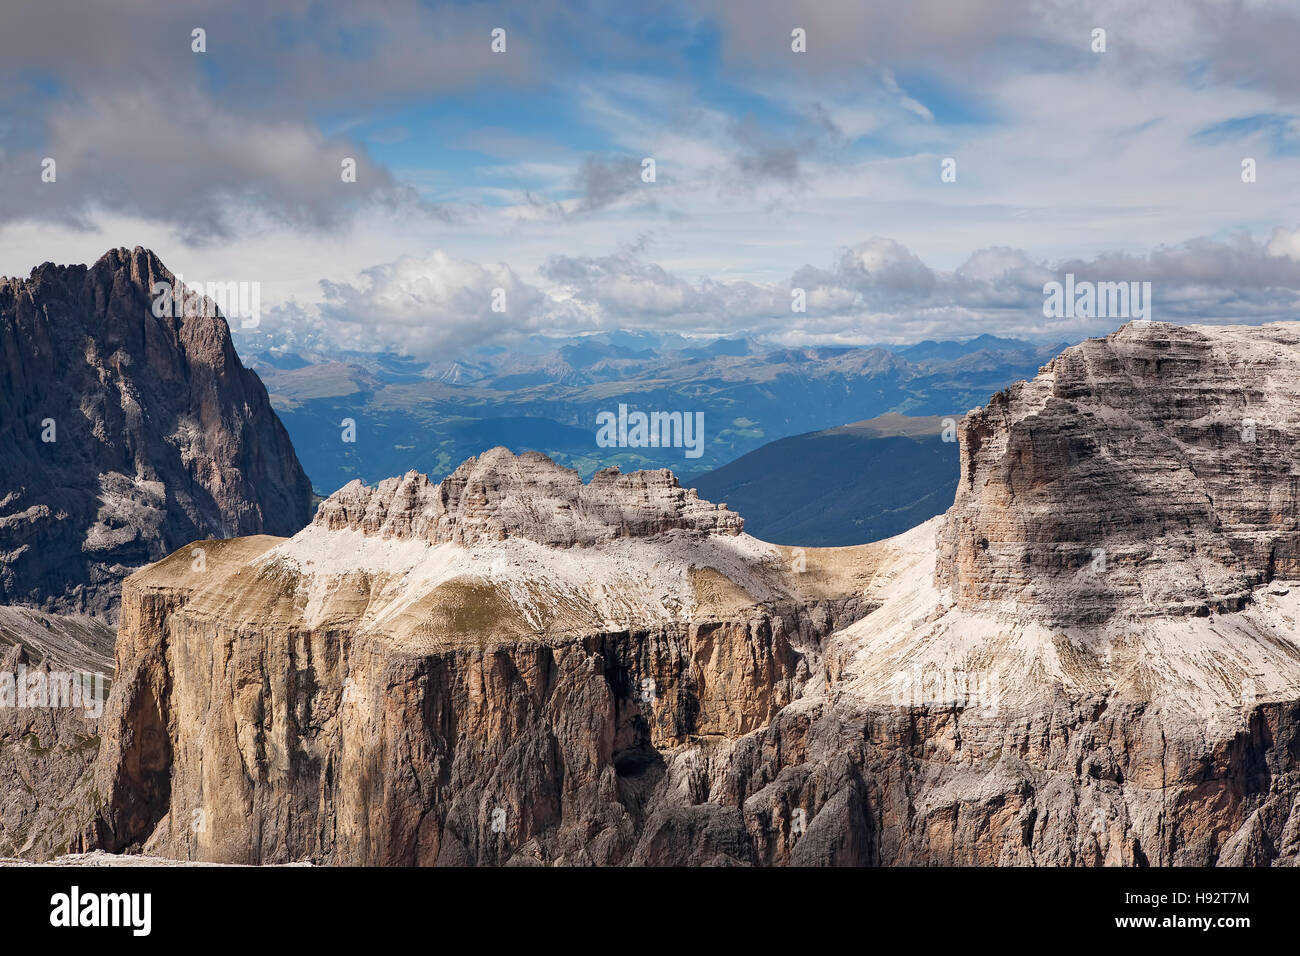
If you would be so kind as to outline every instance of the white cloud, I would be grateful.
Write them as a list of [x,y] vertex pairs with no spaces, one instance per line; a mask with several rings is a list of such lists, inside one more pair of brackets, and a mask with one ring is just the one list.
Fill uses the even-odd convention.
[[[239,2],[209,26],[226,87],[216,96],[176,27],[185,11],[126,17],[49,1],[8,22],[0,44],[0,144],[11,180],[0,178],[0,271],[25,274],[38,260],[92,261],[110,245],[148,245],[185,275],[260,279],[267,306],[293,304],[345,338],[433,350],[548,325],[591,328],[657,323],[679,329],[869,339],[1033,329],[1048,262],[1171,273],[1162,299],[1174,315],[1287,316],[1297,233],[1281,229],[1246,249],[1221,237],[1300,222],[1300,164],[1263,129],[1231,122],[1266,115],[1294,128],[1291,92],[1300,87],[1293,47],[1300,19],[1283,3],[1096,4],[1010,0],[970,6],[938,0],[886,5],[837,0],[797,8],[776,0],[719,0],[680,20],[686,42],[715,30],[724,54],[714,73],[680,68],[683,49],[650,51],[547,2],[528,9],[506,57],[489,59],[481,27],[503,7],[398,4],[381,19],[345,8],[303,7],[286,22],[301,31],[296,44],[278,44],[267,7]],[[366,158],[347,119],[322,127],[322,114],[374,120],[396,105],[413,109],[378,128],[420,130],[419,108],[488,78],[555,95],[556,117],[514,129],[504,115],[449,135],[497,160],[423,168],[418,150],[397,174]],[[485,317],[461,301],[480,302],[483,262],[503,261],[534,294],[528,313]],[[546,59],[547,18],[599,57]],[[334,155],[345,150],[362,164],[357,190],[341,192]],[[48,146],[60,160],[59,185],[38,189],[32,171]],[[647,231],[655,234],[654,258],[608,253]],[[64,91],[27,102],[31,77],[46,71]],[[806,57],[788,52],[792,17],[810,31]],[[1093,24],[1109,28],[1110,53],[1094,56],[1086,43]],[[789,286],[808,287],[809,313],[789,315]],[[408,182],[451,206],[454,216],[411,199]],[[638,176],[641,156],[656,157],[659,182],[645,186]],[[402,318],[404,304],[426,311],[436,332]],[[335,45],[344,34],[376,41],[342,56]],[[1242,156],[1259,160],[1258,183],[1239,182]],[[958,182],[939,182],[941,157],[957,158]],[[1218,240],[1198,250],[1181,242],[1197,234]],[[68,34],[58,24],[75,14],[85,28]],[[1199,136],[1216,124],[1237,134]],[[368,302],[383,321],[367,327]],[[426,249],[455,253],[440,263]]]
[[1266,251],[1269,256],[1283,256],[1295,260],[1300,260],[1300,225],[1291,231],[1281,227],[1275,228],[1266,247]]
[[[844,249],[827,267],[800,266],[784,280],[768,282],[706,277],[690,280],[648,259],[638,247],[599,257],[552,256],[532,282],[505,265],[483,266],[438,252],[419,259],[408,257],[364,270],[356,283],[322,282],[323,298],[315,308],[285,310],[260,333],[285,343],[311,329],[314,343],[349,349],[389,349],[429,358],[488,343],[507,343],[531,332],[576,333],[619,328],[665,330],[712,335],[748,335],[786,344],[906,342],[927,338],[966,338],[985,332],[1054,340],[1106,333],[1124,322],[1124,318],[1052,319],[1043,317],[1044,283],[1073,273],[1079,281],[1152,283],[1152,318],[1170,322],[1255,323],[1296,318],[1300,302],[1300,263],[1294,255],[1297,234],[1280,230],[1266,243],[1242,236],[1226,241],[1199,239],[1141,254],[1109,253],[1090,258],[1040,261],[1007,246],[976,250],[955,270],[934,269],[897,241],[877,236]],[[494,288],[506,289],[509,311],[492,313],[489,302]],[[807,312],[791,311],[791,289],[805,289]]]
[[323,296],[316,309],[326,339],[339,347],[360,350],[397,350],[423,358],[494,341],[503,341],[538,329],[543,295],[506,265],[485,266],[453,257],[440,250],[422,258],[406,257],[364,270],[358,282],[321,281]]

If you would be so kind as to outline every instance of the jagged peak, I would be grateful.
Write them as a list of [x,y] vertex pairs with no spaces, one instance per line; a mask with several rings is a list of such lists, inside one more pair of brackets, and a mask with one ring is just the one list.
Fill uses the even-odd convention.
[[27,277],[13,276],[0,276],[0,284],[22,284],[73,273],[96,273],[128,271],[132,279],[147,276],[175,278],[152,249],[140,246],[130,248],[119,246],[108,250],[100,256],[89,266],[83,263],[61,264],[48,260],[33,267]]
[[355,479],[329,497],[319,508],[313,524],[331,530],[347,528],[382,537],[468,544],[517,537],[556,547],[588,545],[621,537],[645,537],[676,529],[733,536],[743,531],[743,518],[720,505],[701,500],[694,489],[683,488],[668,468],[622,474],[617,467],[600,470],[585,485],[576,470],[563,467],[539,452],[514,453],[500,445],[465,461],[439,484],[415,470],[370,487]]

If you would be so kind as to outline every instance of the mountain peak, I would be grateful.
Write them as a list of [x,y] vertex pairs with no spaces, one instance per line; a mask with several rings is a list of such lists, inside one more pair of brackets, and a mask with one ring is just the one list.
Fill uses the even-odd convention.
[[1138,322],[1065,350],[1032,381],[1017,383],[968,415],[961,428],[961,481],[941,537],[939,576],[964,607],[1014,599],[1050,622],[1100,621],[1115,615],[1203,614],[1240,607],[1253,588],[1275,577],[1300,577],[1300,533],[1293,450],[1300,438],[1293,411],[1300,391],[1300,323],[1207,327]]
[[0,599],[55,610],[114,614],[121,575],[189,542],[209,537],[266,532],[294,533],[310,518],[310,486],[261,381],[239,363],[226,322],[216,315],[155,315],[152,283],[176,279],[151,250],[122,248],[109,250],[91,266],[42,264],[26,279],[0,280],[0,413],[10,451],[0,461]]
[[623,474],[616,468],[603,469],[584,485],[578,472],[559,465],[545,455],[534,451],[516,455],[503,446],[467,459],[440,483],[434,484],[426,475],[413,471],[369,487],[354,480],[322,502],[313,524],[329,530],[348,528],[378,537],[467,544],[518,537],[555,547],[583,546],[623,537],[646,537],[672,530],[732,535],[743,532],[743,519],[725,507],[701,500],[693,489],[683,489],[671,471],[664,469]]

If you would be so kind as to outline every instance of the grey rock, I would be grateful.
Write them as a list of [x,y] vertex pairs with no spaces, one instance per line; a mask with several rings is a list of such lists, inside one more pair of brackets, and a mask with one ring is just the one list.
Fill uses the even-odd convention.
[[225,321],[218,313],[156,317],[153,313],[153,282],[176,280],[151,252],[138,248],[111,250],[91,266],[42,264],[26,279],[0,279],[0,493],[0,603],[30,605],[47,611],[116,617],[121,579],[133,570],[198,539],[269,532],[290,535],[310,519],[311,489],[258,377],[240,365]]

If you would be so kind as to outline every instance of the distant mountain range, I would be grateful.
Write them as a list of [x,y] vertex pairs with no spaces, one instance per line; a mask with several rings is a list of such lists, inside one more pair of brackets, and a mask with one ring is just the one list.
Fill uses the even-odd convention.
[[[958,417],[1011,383],[1028,378],[1064,346],[982,336],[966,342],[926,342],[905,346],[776,348],[746,339],[720,339],[704,345],[678,336],[643,333],[608,333],[564,339],[536,337],[514,350],[484,350],[433,364],[389,354],[338,354],[242,349],[243,358],[263,379],[317,493],[328,494],[357,477],[369,483],[413,469],[438,477],[485,448],[503,445],[517,452],[540,451],[587,477],[610,464],[626,470],[667,467],[682,475],[709,472],[776,440],[888,414]],[[698,457],[688,457],[684,447],[634,447],[635,437],[612,448],[596,442],[599,413],[617,415],[622,404],[628,412],[703,413],[704,441]]]
[[954,427],[945,442],[943,417],[909,417],[891,413],[874,419],[777,440],[713,471],[682,481],[709,501],[722,502],[745,517],[747,531],[760,539],[778,544],[820,547],[862,544],[899,534],[945,511],[951,505],[959,477],[960,465]]

